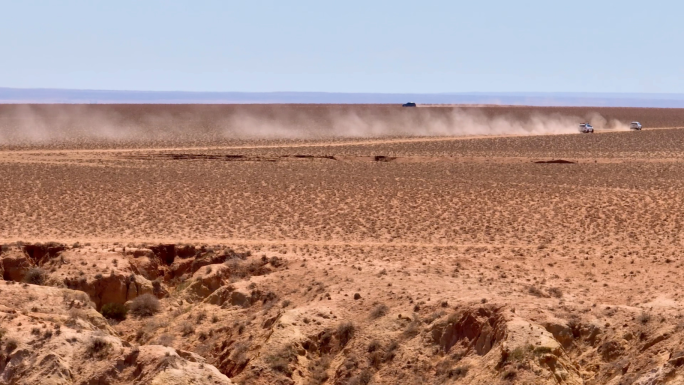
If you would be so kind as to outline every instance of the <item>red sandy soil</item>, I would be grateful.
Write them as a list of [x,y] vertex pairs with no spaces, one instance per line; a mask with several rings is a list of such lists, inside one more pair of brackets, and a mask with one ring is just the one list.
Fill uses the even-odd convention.
[[[684,251],[684,128],[684,121],[680,110],[488,108],[483,113],[529,114],[540,110],[582,116],[598,110],[605,119],[641,120],[645,131],[605,131],[595,134],[471,137],[398,137],[208,140],[198,128],[198,140],[171,139],[119,144],[109,141],[7,145],[0,153],[0,243],[0,271],[8,284],[0,283],[0,376],[6,383],[23,384],[50,376],[52,383],[171,383],[166,368],[190,383],[291,384],[684,384],[684,342],[681,285]],[[131,120],[166,111],[176,120],[185,113],[210,122],[235,111],[296,116],[326,108],[385,116],[424,112],[383,106],[82,106],[115,112]],[[111,302],[129,307],[145,293],[160,299],[159,311],[148,317],[129,313],[125,320],[107,320],[96,312]],[[65,106],[31,106],[43,115]],[[93,351],[93,340],[102,337],[106,349]],[[52,249],[29,246],[52,241]]]

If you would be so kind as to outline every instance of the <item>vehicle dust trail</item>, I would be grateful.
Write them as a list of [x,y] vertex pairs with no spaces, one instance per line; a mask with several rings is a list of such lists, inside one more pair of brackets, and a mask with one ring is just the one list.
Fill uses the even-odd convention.
[[389,139],[394,138],[486,137],[509,135],[548,135],[577,133],[578,122],[589,121],[598,129],[619,130],[627,129],[627,125],[615,119],[607,119],[595,112],[582,117],[555,113],[534,113],[524,118],[506,114],[489,116],[477,110],[455,109],[448,112],[424,109],[401,109],[393,111],[353,110],[315,109],[300,111],[279,110],[268,113],[240,110],[212,116],[211,121],[206,120],[201,113],[169,114],[161,112],[143,112],[127,115],[120,112],[83,106],[56,107],[48,114],[34,106],[19,106],[0,116],[0,145],[8,146],[23,145],[48,145],[64,143],[75,145],[87,143],[125,144],[151,142],[164,142],[185,143],[200,142],[204,144],[224,140],[314,140],[318,141],[363,138]]

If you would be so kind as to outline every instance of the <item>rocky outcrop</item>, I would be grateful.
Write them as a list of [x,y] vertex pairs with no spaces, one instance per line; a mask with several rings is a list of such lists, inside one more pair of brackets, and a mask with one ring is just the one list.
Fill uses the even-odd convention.
[[566,349],[571,346],[574,339],[573,331],[571,327],[569,326],[567,321],[560,319],[555,318],[551,318],[546,320],[541,323],[547,331],[551,333],[556,340]]
[[65,245],[52,242],[44,244],[39,243],[35,244],[27,244],[22,247],[23,251],[34,264],[39,266],[43,264],[48,260],[56,257],[62,252],[66,250],[66,246]]
[[[527,368],[528,370],[515,372],[517,376],[533,378],[550,378],[550,383],[575,384],[583,384],[581,377],[565,352],[562,345],[547,328],[552,329],[565,338],[569,329],[564,329],[561,322],[549,322],[546,327],[504,312],[502,307],[484,306],[477,308],[467,308],[449,316],[447,320],[434,324],[429,330],[431,342],[437,344],[443,352],[461,357],[471,355],[482,356],[481,364],[488,361],[495,363],[498,371],[502,373],[511,373],[510,368]],[[450,372],[442,369],[445,374]],[[451,352],[457,347],[457,351]]]
[[485,355],[491,350],[492,346],[503,339],[505,335],[505,322],[499,308],[493,307],[485,307],[477,309],[468,310],[452,315],[446,322],[438,324],[433,327],[431,332],[433,341],[441,346],[444,352],[448,353],[451,348],[456,344],[462,341],[466,341],[470,348],[474,349],[479,355]]
[[137,275],[110,274],[106,276],[102,275],[97,275],[93,277],[68,277],[64,279],[65,286],[71,289],[82,291],[89,295],[91,299],[99,310],[104,304],[111,303],[123,304],[144,294],[150,294],[157,295],[152,282],[141,276]]
[[2,278],[7,281],[14,281],[18,282],[23,281],[25,275],[33,265],[30,259],[23,252],[17,251],[10,251],[0,256],[0,271],[2,271]]
[[144,276],[147,280],[154,280],[160,277],[164,277],[165,271],[159,263],[159,261],[150,250],[149,254],[145,252],[138,252],[145,249],[139,249],[135,251],[134,258],[129,259],[129,261],[131,268],[136,274]]
[[202,357],[159,345],[132,346],[117,337],[104,319],[88,305],[79,301],[83,295],[67,289],[16,284],[0,286],[0,317],[3,327],[3,335],[0,345],[0,383],[7,384],[157,384],[161,385],[210,384],[228,385],[233,383],[213,366],[206,363]]

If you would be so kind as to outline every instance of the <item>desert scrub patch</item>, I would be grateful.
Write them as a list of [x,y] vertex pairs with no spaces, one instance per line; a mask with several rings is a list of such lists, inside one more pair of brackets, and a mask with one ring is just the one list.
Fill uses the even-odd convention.
[[372,353],[381,349],[382,346],[381,345],[379,341],[375,340],[374,340],[370,342],[367,348],[368,353]]
[[372,379],[372,375],[373,376],[371,371],[367,369],[363,369],[359,374],[351,378],[347,383],[349,385],[366,385],[370,383]]
[[447,314],[446,313],[446,312],[442,310],[434,312],[432,314],[427,317],[424,321],[425,324],[430,324],[437,320]]
[[248,359],[247,354],[250,348],[249,342],[243,341],[241,342],[237,342],[234,346],[230,354],[229,358],[239,366],[245,364]]
[[278,353],[267,356],[265,360],[271,370],[284,374],[288,377],[292,376],[293,372],[289,365],[292,359],[296,359],[296,355],[293,350],[291,346],[287,346],[279,351]]
[[105,318],[114,320],[118,321],[122,321],[126,319],[128,311],[123,304],[115,303],[108,303],[103,305],[100,312]]
[[376,369],[379,369],[381,365],[384,361],[384,354],[383,352],[378,350],[373,352],[369,354],[368,358],[368,362],[370,366]]
[[105,339],[101,337],[96,336],[91,338],[88,342],[86,351],[91,357],[102,358],[108,355],[109,349],[111,348],[111,344]]
[[140,317],[148,317],[154,315],[160,311],[160,304],[157,298],[150,294],[145,294],[135,298],[132,302],[130,308],[130,312],[134,315]]
[[310,378],[307,385],[319,385],[325,383],[330,377],[327,371],[330,365],[330,360],[327,356],[323,356],[318,360],[314,361],[309,364],[308,369],[310,374]]
[[461,365],[454,368],[450,369],[445,373],[448,378],[458,379],[461,378],[466,377],[469,371],[469,366],[467,365]]
[[3,341],[3,343],[5,348],[5,351],[9,354],[15,350],[19,345],[19,341],[15,338],[9,338]]
[[182,292],[190,286],[192,282],[191,280],[186,280],[182,282],[181,282],[177,285],[176,286],[173,292],[172,296],[175,297],[179,296]]
[[538,297],[547,297],[545,293],[542,290],[535,286],[530,286],[528,289],[528,293],[531,295]]
[[553,350],[551,347],[545,346],[534,347],[534,353],[538,355],[548,354],[553,352]]
[[524,359],[525,357],[525,351],[522,347],[518,347],[508,353],[508,360],[513,361],[520,361]]
[[384,304],[377,304],[379,305],[375,306],[371,312],[370,317],[372,319],[377,319],[382,317],[388,314],[389,310],[389,308]]
[[35,267],[28,270],[24,277],[23,282],[36,285],[43,285],[47,279],[47,275],[46,271],[39,267]]
[[514,369],[508,369],[503,372],[502,377],[504,380],[508,380],[510,381],[514,380],[517,376],[517,371]]
[[402,332],[402,336],[407,339],[411,339],[416,336],[420,333],[420,327],[421,323],[419,319],[415,316],[412,321],[408,324],[407,328]]
[[548,291],[550,295],[556,298],[561,298],[563,295],[563,293],[561,289],[557,287],[551,287],[553,288],[549,288]]
[[387,345],[386,350],[383,356],[383,361],[386,362],[392,361],[396,356],[399,345],[397,341],[392,341]]
[[90,298],[85,292],[77,290],[65,290],[63,293],[63,299],[64,303],[70,307],[74,306],[76,301],[81,302],[81,303],[94,309],[96,307]]
[[336,334],[339,341],[340,347],[346,346],[348,342],[352,339],[355,333],[355,326],[350,322],[344,322],[337,326]]
[[643,312],[637,317],[637,320],[642,324],[647,324],[652,319],[652,315],[649,313],[645,311],[641,311]]
[[194,325],[189,322],[186,321],[181,324],[180,329],[181,333],[183,336],[187,336],[194,333],[195,332],[195,328]]

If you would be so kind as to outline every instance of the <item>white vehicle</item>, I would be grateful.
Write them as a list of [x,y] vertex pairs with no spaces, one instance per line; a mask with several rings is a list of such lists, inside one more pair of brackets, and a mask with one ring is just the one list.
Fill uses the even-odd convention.
[[580,133],[594,133],[594,129],[593,126],[588,123],[582,123],[579,125],[579,129]]
[[636,122],[631,122],[630,127],[630,129],[635,130],[641,130],[642,128],[642,126],[640,122],[638,122],[634,121]]

